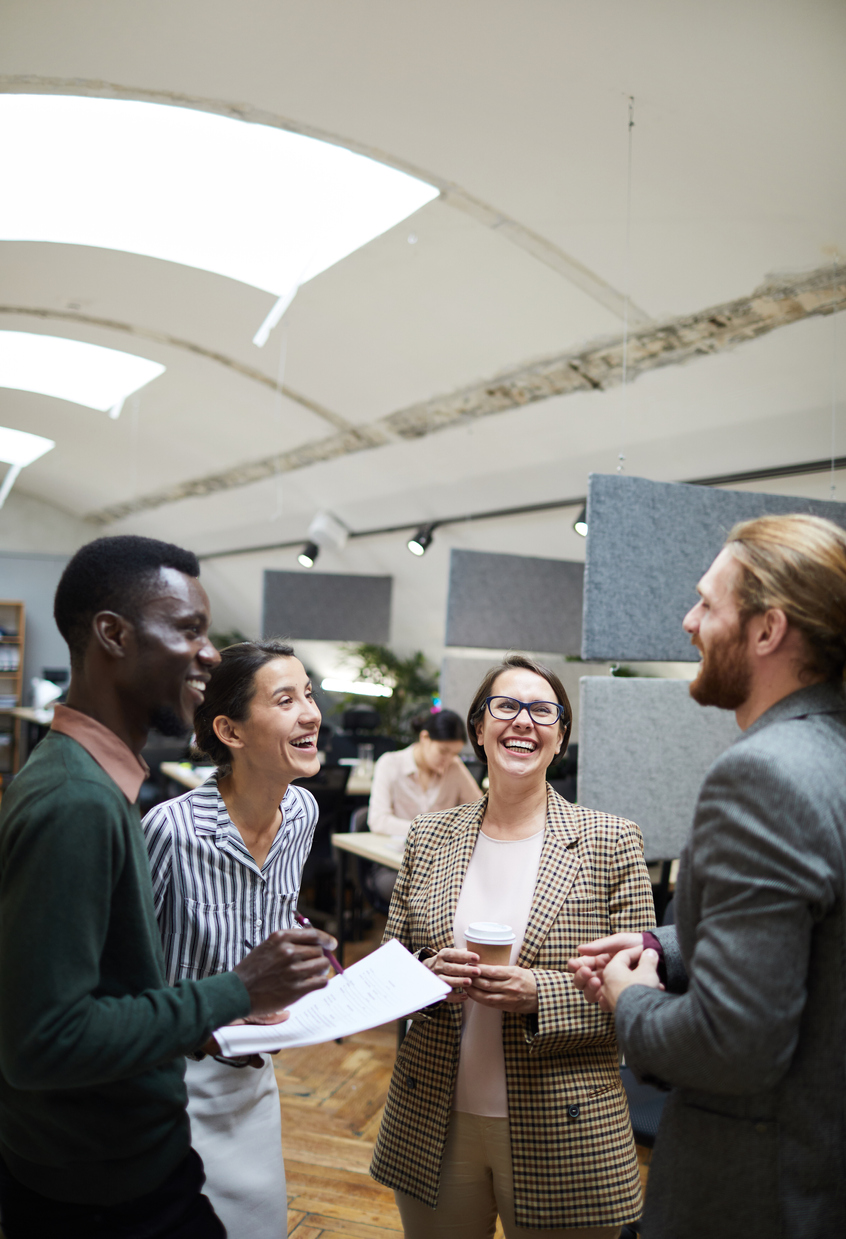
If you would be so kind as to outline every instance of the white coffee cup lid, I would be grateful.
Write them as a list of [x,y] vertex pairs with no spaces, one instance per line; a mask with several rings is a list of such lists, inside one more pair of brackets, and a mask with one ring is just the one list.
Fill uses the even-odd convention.
[[468,924],[465,933],[466,939],[483,944],[507,944],[515,941],[516,935],[511,926],[493,922],[481,921]]

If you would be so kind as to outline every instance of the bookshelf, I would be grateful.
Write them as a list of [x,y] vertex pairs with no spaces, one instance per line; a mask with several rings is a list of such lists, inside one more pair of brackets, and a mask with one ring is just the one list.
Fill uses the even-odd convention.
[[0,600],[0,781],[17,772],[20,763],[21,745],[21,722],[10,713],[12,709],[22,704],[25,633],[25,607],[23,602]]

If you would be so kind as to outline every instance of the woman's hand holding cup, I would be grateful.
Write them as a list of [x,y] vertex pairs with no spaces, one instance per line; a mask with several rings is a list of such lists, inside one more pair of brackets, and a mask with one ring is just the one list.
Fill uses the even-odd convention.
[[532,970],[517,966],[503,966],[483,965],[479,970],[479,977],[473,980],[468,996],[479,1004],[496,1010],[521,1013],[532,1013],[538,1011],[538,997],[536,980]]
[[455,1003],[466,1001],[467,996],[466,989],[481,972],[478,953],[454,948],[444,948],[435,955],[423,960],[424,964],[444,981],[453,987],[453,992],[443,1001]]

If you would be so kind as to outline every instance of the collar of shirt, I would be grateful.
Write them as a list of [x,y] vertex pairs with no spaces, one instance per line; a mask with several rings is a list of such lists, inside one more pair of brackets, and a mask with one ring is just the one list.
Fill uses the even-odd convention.
[[[197,834],[214,835],[216,847],[238,853],[238,858],[260,872],[258,865],[244,842],[239,830],[232,820],[218,788],[216,774],[213,774],[191,794],[194,828]],[[276,835],[273,840],[264,863],[264,868],[274,859],[284,837],[290,828],[289,815],[286,810],[291,792],[289,787],[280,804],[282,818]]]
[[111,730],[88,715],[65,705],[59,705],[55,707],[51,729],[71,738],[80,744],[114,782],[130,803],[137,801],[141,786],[150,773],[148,766]]

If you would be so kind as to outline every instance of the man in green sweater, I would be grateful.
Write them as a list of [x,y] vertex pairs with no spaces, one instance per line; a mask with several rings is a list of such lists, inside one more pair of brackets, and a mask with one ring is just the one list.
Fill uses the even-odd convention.
[[193,553],[144,537],[101,538],[78,551],[66,568],[56,593],[55,620],[70,649],[72,673],[67,705],[56,709],[54,725],[5,794],[0,811],[0,1209],[6,1239],[220,1239],[226,1232],[202,1192],[203,1163],[191,1149],[183,1078],[185,1054],[217,1051],[213,1030],[240,1017],[266,1017],[327,982],[323,947],[336,944],[316,929],[272,934],[231,972],[167,987],[137,798],[147,771],[140,754],[152,725],[170,735],[186,734],[219,655],[208,640],[209,606]]

